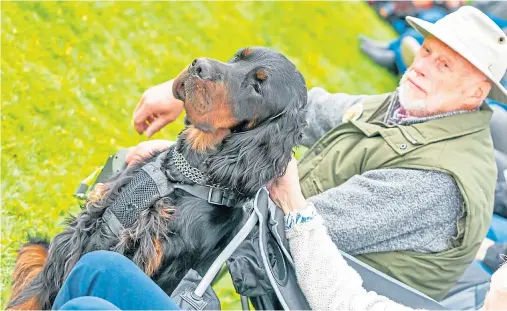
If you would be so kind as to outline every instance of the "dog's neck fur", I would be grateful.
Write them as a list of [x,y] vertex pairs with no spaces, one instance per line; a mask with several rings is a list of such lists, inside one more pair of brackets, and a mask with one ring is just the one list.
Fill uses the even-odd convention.
[[[208,166],[210,158],[218,153],[222,141],[226,135],[219,135],[222,137],[213,137],[214,133],[206,133],[196,128],[192,125],[188,125],[180,134],[175,148],[187,161],[191,166],[198,169],[205,174],[209,175],[209,166]],[[201,141],[206,139],[206,142]],[[227,185],[221,185],[225,187]],[[200,136],[202,137],[195,137]]]
[[[207,183],[235,191],[246,199],[252,192],[258,190],[248,189],[248,185],[243,185],[243,183],[238,183],[234,174],[221,174],[229,178],[219,180],[221,182],[215,182],[217,175],[221,175],[219,171],[223,169],[223,164],[218,165],[214,165],[214,171],[210,171],[210,166],[213,166],[214,160],[225,157],[221,153],[222,143],[230,134],[217,133],[219,135],[212,138],[205,137],[200,139],[208,139],[207,148],[202,149],[199,144],[192,140],[191,136],[196,134],[197,129],[190,125],[178,135],[178,139],[174,147],[176,151],[180,153],[186,160],[190,166],[199,170],[208,177]],[[168,169],[175,182],[183,182],[193,184],[194,182],[185,177],[176,167],[171,156],[168,154],[166,161],[166,169]],[[227,157],[236,158],[238,154],[227,154]],[[232,162],[226,167],[229,169],[236,164]],[[214,134],[202,132],[202,135],[214,135]],[[240,152],[244,149],[239,148]],[[250,178],[256,178],[254,175]],[[213,141],[212,145],[209,141]]]
[[[206,132],[197,133],[199,130],[190,125],[179,134],[178,139],[174,147],[176,151],[182,155],[190,166],[197,169],[210,179],[213,177],[209,170],[209,165],[211,158],[219,153],[222,140],[227,136],[216,138],[201,137],[197,139],[207,139],[207,142],[197,142],[193,140],[196,139],[195,135],[214,135],[211,133],[204,133]],[[182,182],[192,184],[195,182],[186,177],[179,170],[173,161],[170,153],[168,153],[165,166],[170,173],[170,179],[174,179],[173,182]],[[218,186],[225,188],[231,188],[231,182],[226,181],[219,184]],[[201,148],[203,143],[207,144],[206,148]],[[209,143],[213,140],[213,144]]]
[[[300,121],[294,116],[288,116],[296,122],[276,121],[262,122],[251,128],[243,129],[240,125],[233,129],[225,129],[211,133],[200,131],[186,120],[186,127],[180,134],[175,148],[186,160],[191,166],[198,169],[208,177],[206,181],[209,185],[215,185],[235,192],[245,199],[253,197],[258,190],[272,179],[283,175],[292,155],[292,146],[296,145],[300,137],[299,131]],[[192,182],[181,174],[173,164],[170,156],[166,163],[166,167],[174,176],[175,181]],[[287,128],[287,133],[280,130]]]

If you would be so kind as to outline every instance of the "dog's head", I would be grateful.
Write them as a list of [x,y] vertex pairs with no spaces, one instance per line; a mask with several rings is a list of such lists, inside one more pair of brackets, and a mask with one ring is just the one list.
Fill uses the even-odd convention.
[[266,48],[258,47],[241,49],[227,63],[205,58],[200,58],[193,61],[191,65],[180,74],[173,84],[173,93],[175,97],[184,101],[187,122],[191,125],[185,130],[187,142],[194,151],[210,154],[207,165],[211,182],[235,189],[250,196],[263,185],[273,178],[283,174],[292,154],[293,147],[299,144],[305,120],[305,115],[307,100],[307,90],[303,76],[284,55]]

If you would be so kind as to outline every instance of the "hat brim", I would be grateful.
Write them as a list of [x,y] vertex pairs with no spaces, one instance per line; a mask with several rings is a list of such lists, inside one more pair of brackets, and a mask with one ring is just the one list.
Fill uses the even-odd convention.
[[436,25],[414,17],[409,16],[405,18],[411,26],[425,37],[431,36],[435,37],[447,45],[466,59],[479,70],[488,77],[488,78],[492,83],[492,87],[488,97],[493,100],[506,104],[507,104],[507,90],[495,78],[489,69],[480,64],[472,54],[468,52],[468,50],[464,44],[458,39],[450,33],[440,27],[436,26]]

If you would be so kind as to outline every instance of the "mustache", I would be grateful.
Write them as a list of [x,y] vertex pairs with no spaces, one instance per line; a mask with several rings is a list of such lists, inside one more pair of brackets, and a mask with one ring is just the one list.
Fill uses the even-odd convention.
[[431,83],[428,83],[427,78],[420,78],[415,71],[411,69],[406,69],[408,70],[404,73],[399,82],[399,87],[404,86],[406,86],[407,83],[411,83],[421,90],[423,92],[427,94],[429,94],[432,89],[431,87]]
[[408,82],[409,77],[413,75],[413,70],[409,69],[402,75],[402,76],[399,83],[400,86],[405,83]]

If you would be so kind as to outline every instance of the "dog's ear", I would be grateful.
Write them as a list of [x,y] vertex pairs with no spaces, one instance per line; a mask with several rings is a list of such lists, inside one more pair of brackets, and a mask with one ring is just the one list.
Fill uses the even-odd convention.
[[282,113],[255,126],[251,130],[230,134],[223,142],[219,151],[208,160],[208,172],[210,176],[210,182],[219,185],[229,187],[247,196],[253,196],[259,188],[265,185],[274,178],[283,175],[293,154],[293,148],[301,142],[303,128],[306,124],[307,88],[302,86],[299,92],[293,93],[292,101]]

